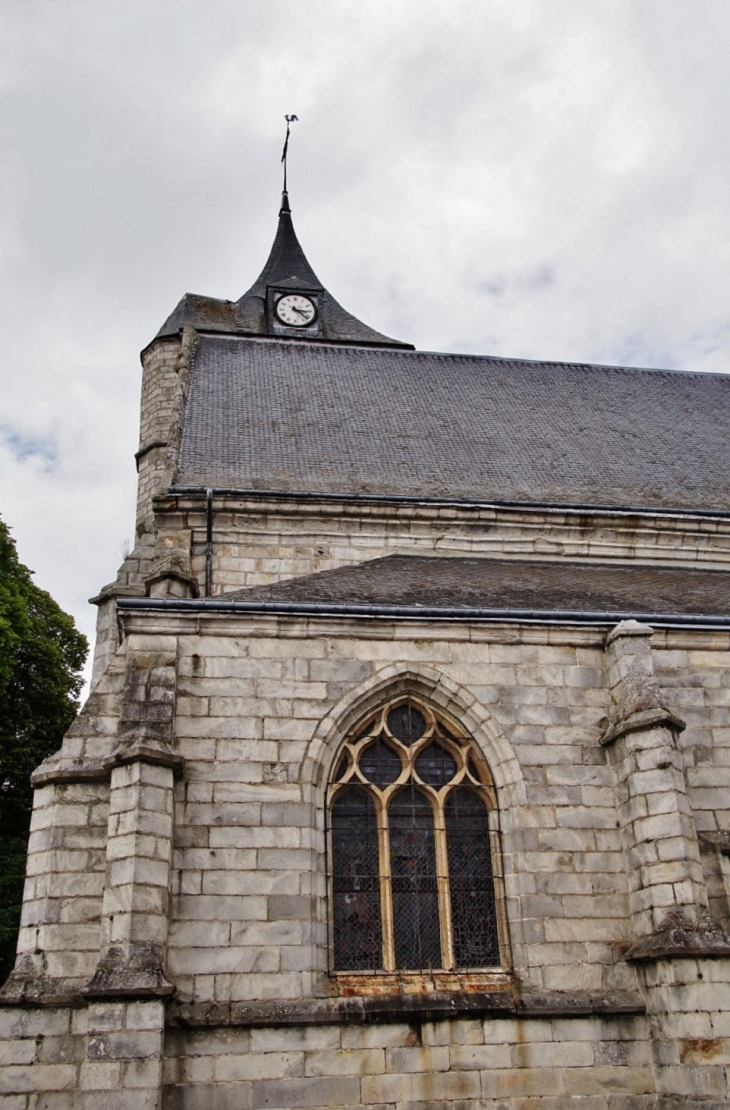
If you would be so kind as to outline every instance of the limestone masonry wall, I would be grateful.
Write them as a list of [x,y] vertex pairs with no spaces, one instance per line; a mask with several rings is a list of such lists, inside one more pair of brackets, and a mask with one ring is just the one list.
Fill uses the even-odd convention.
[[[124,642],[58,754],[39,770],[19,962],[0,1016],[6,1039],[0,1106],[21,1110],[115,1107],[234,1108],[446,1105],[477,1110],[655,1110],[685,1106],[727,1108],[730,1023],[728,964],[701,913],[727,926],[728,752],[730,737],[730,638],[727,633],[659,632],[620,626],[608,649],[599,630],[210,616],[158,613],[123,617]],[[437,705],[473,736],[490,766],[498,796],[509,942],[502,967],[481,978],[496,1014],[435,1019],[418,1009],[365,1023],[336,1006],[340,990],[328,956],[325,814],[327,777],[346,731],[384,697],[406,690]],[[158,1000],[104,997],[119,984],[120,966],[126,978],[159,993]],[[433,974],[425,993],[470,990],[464,977]],[[421,998],[425,981],[404,976],[397,990]],[[167,783],[174,794],[172,835],[164,829]],[[643,943],[660,947],[650,958],[630,956]],[[686,947],[664,957],[680,928]]]

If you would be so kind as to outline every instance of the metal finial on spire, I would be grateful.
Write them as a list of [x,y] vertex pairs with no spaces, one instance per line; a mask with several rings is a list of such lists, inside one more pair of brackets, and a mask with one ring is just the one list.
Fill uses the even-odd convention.
[[287,123],[286,136],[281,161],[283,164],[284,169],[283,186],[283,192],[287,194],[287,158],[290,133],[290,126],[291,122],[298,121],[298,117],[294,114],[288,114],[284,117]]

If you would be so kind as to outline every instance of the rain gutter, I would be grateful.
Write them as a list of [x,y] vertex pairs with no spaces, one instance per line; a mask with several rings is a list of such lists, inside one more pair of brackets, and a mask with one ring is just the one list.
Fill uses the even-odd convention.
[[169,496],[206,496],[285,500],[308,502],[352,502],[362,504],[403,504],[419,506],[455,508],[460,509],[503,509],[523,511],[543,511],[576,515],[597,514],[620,517],[630,516],[677,517],[684,518],[730,520],[730,510],[668,508],[640,506],[619,507],[615,506],[552,502],[507,500],[489,500],[379,494],[337,493],[317,493],[306,491],[267,490],[248,488],[189,486],[177,485],[169,488]]
[[730,630],[730,615],[659,613],[628,611],[553,610],[479,607],[446,607],[407,605],[388,605],[353,603],[246,601],[222,599],[128,598],[117,598],[117,609],[122,612],[162,612],[182,614],[227,614],[322,618],[343,617],[424,621],[443,621],[585,626],[613,626],[624,620],[635,620],[660,628],[677,628]]

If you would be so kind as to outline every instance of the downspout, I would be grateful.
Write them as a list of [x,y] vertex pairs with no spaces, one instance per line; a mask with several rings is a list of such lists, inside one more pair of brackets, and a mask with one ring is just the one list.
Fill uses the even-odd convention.
[[206,550],[205,573],[205,598],[210,597],[212,592],[212,548],[213,526],[213,512],[212,508],[213,490],[209,487],[206,491]]

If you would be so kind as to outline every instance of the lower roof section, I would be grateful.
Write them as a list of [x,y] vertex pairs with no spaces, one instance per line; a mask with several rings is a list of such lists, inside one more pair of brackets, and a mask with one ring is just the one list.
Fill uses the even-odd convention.
[[508,621],[532,623],[612,625],[628,618],[646,621],[660,627],[730,627],[730,571],[645,566],[503,560],[392,555],[364,563],[207,598],[191,600],[143,598],[118,599],[120,609],[260,613],[284,615],[378,617],[407,619]]
[[176,485],[323,494],[444,498],[672,510],[726,511],[730,474],[730,376],[576,365],[260,339],[200,335],[194,359]]
[[234,600],[416,606],[428,608],[482,608],[564,611],[632,611],[654,613],[704,614],[730,617],[730,572],[666,567],[572,563],[564,561],[501,560],[484,558],[393,555],[371,561],[221,595]]

